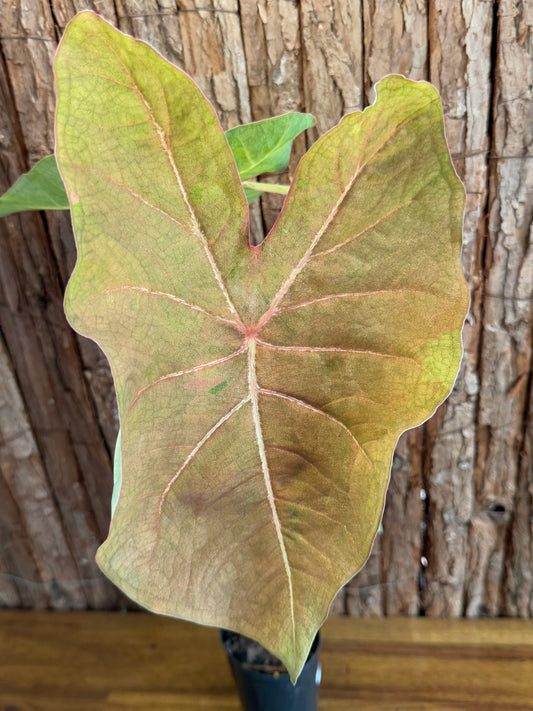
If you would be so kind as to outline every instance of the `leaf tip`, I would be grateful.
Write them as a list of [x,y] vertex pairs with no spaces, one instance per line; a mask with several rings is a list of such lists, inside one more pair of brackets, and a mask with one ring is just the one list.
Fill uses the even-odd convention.
[[390,74],[383,77],[376,83],[374,87],[376,94],[389,92],[404,95],[413,91],[425,94],[433,100],[438,100],[440,103],[440,95],[438,89],[432,84],[425,80],[415,80],[408,78],[401,74]]

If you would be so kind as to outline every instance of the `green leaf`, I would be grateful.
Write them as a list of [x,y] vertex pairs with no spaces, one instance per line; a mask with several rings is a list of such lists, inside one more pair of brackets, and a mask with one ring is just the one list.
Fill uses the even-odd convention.
[[463,188],[454,172],[447,149],[438,94],[429,84],[391,75],[378,84],[376,102],[362,113],[349,114],[303,156],[276,226],[259,249],[247,243],[247,208],[235,163],[214,112],[192,80],[143,43],[124,36],[91,12],[82,12],[68,26],[57,55],[57,157],[70,197],[79,258],[66,293],[65,307],[72,326],[99,343],[110,362],[116,386],[121,424],[122,485],[108,536],[96,556],[101,569],[132,598],[154,611],[234,630],[254,638],[283,660],[295,681],[336,591],[364,565],[380,522],[394,447],[401,432],[426,420],[452,388],[461,356],[461,329],[469,300],[460,264]]
[[44,158],[36,163],[29,172],[22,175],[7,192],[0,197],[0,217],[27,210],[69,210],[69,204],[65,189],[56,165],[55,157],[51,155]]
[[245,125],[238,126],[226,132],[226,136],[238,167],[242,180],[257,176],[264,173],[271,173],[283,171],[288,165],[293,140],[306,129],[314,125],[314,119],[311,114],[293,113],[288,113],[283,115]]

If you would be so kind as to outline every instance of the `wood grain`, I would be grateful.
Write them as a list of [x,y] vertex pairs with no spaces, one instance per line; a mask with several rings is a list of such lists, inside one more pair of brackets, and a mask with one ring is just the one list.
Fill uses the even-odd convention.
[[479,0],[473,2],[432,0],[429,5],[430,80],[439,88],[442,96],[447,139],[459,174],[464,183],[467,196],[464,226],[463,266],[471,288],[471,305],[463,333],[464,355],[461,369],[454,390],[445,405],[427,426],[425,484],[427,499],[426,555],[428,562],[424,575],[423,606],[428,616],[457,616],[463,613],[469,537],[474,505],[474,474],[477,444],[477,425],[479,402],[479,349],[484,285],[482,260],[486,236],[486,223],[484,219],[488,193],[489,118],[492,86],[490,73],[494,36],[492,4]]
[[[216,630],[141,613],[80,613],[4,612],[0,614],[0,710],[5,711],[60,711],[74,709],[85,711],[147,710],[240,709],[230,672]],[[323,669],[320,702],[321,711],[344,711],[360,709],[423,711],[533,709],[533,623],[514,620],[447,621],[423,619],[350,620],[330,619],[323,630],[321,657]]]
[[[533,220],[533,7],[527,0],[503,0],[498,4],[493,103],[493,121],[490,152],[488,227],[484,261],[485,281],[479,367],[482,374],[479,403],[477,456],[474,482],[475,500],[469,545],[470,554],[466,592],[466,614],[473,616],[518,610],[511,591],[527,570],[527,563],[507,566],[507,601],[503,596],[505,564],[511,531],[516,545],[516,528],[512,526],[522,452],[531,436],[527,414],[531,383],[533,276],[533,246],[531,241]],[[525,529],[525,545],[531,547],[530,533]]]

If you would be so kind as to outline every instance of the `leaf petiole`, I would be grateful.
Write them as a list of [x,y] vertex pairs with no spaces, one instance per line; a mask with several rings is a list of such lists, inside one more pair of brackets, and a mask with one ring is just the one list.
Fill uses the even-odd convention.
[[282,194],[284,195],[288,193],[290,186],[286,185],[266,183],[260,183],[256,181],[245,180],[242,183],[244,187],[260,192],[265,192],[278,194]]

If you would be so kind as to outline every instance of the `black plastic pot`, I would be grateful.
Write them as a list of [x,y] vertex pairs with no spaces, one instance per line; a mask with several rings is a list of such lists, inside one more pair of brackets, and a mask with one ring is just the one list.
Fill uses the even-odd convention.
[[221,629],[221,640],[224,645],[243,707],[245,711],[318,711],[318,695],[321,673],[319,660],[320,638],[317,634],[309,656],[296,684],[292,684],[287,672],[271,671],[263,670],[258,666],[248,664],[231,651],[228,647],[228,643],[233,633]]

